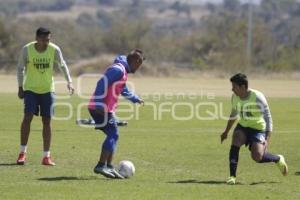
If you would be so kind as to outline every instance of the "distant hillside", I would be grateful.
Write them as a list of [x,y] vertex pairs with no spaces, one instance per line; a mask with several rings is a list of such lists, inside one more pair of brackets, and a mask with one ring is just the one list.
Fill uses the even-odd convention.
[[8,72],[15,70],[15,66],[19,56],[17,52],[28,42],[34,40],[34,33],[37,27],[42,26],[49,27],[52,32],[52,41],[60,46],[67,61],[73,68],[72,72],[77,75],[82,73],[97,71],[109,63],[111,59],[106,59],[107,55],[126,54],[132,49],[137,48],[143,49],[147,57],[146,65],[142,73],[154,75],[172,76],[176,72],[188,71],[195,72],[209,71],[232,72],[240,71],[251,72],[288,72],[300,70],[300,2],[296,0],[278,1],[266,0],[261,2],[257,0],[251,7],[253,16],[252,20],[253,24],[250,38],[248,25],[249,19],[250,1],[228,0],[221,1],[171,0],[71,0],[0,0],[0,70]]

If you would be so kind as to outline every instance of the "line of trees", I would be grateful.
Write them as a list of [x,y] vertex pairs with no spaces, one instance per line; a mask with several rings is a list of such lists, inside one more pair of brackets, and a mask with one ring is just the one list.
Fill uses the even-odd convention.
[[[300,3],[296,0],[275,1],[271,0],[263,0],[260,5],[255,5],[253,11],[254,20],[253,33],[252,57],[250,64],[246,56],[246,52],[248,21],[248,4],[242,4],[237,0],[224,0],[224,4],[213,4],[209,3],[198,10],[209,10],[209,14],[205,15],[200,19],[196,20],[187,15],[175,15],[174,19],[156,20],[146,15],[148,7],[144,3],[134,1],[128,5],[118,8],[117,0],[111,1],[100,0],[97,2],[117,9],[110,11],[101,5],[95,14],[83,12],[75,20],[70,18],[57,20],[50,17],[28,18],[17,18],[9,15],[0,17],[0,69],[7,71],[14,70],[17,58],[22,45],[34,39],[34,30],[41,25],[47,26],[52,30],[54,41],[62,47],[65,56],[70,62],[85,58],[94,57],[100,54],[125,53],[136,47],[144,49],[153,68],[163,66],[166,62],[175,67],[195,70],[246,71],[264,70],[283,71],[300,70]],[[183,7],[186,9],[187,5],[182,6],[179,1],[174,4],[179,8]],[[196,12],[194,7],[190,7],[190,12]],[[161,5],[165,8],[173,6]],[[159,9],[156,4],[155,8]]]

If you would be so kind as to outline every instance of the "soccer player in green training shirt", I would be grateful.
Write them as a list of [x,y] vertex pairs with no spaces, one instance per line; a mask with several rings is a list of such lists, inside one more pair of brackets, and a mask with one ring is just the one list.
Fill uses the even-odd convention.
[[228,184],[236,184],[236,173],[238,162],[239,150],[242,145],[249,145],[249,149],[251,152],[252,159],[258,163],[264,163],[273,162],[277,165],[284,176],[288,175],[288,168],[284,158],[282,155],[275,155],[266,151],[270,140],[272,129],[272,119],[269,107],[265,97],[261,92],[248,88],[248,81],[246,75],[239,73],[230,78],[233,93],[231,101],[232,105],[232,111],[225,130],[221,135],[221,144],[227,137],[229,132],[238,116],[240,118],[237,125],[234,130],[232,138],[232,142],[229,156],[230,176],[227,181]]
[[42,161],[42,165],[53,166],[56,164],[50,159],[51,129],[51,118],[53,114],[54,100],[54,84],[53,80],[54,66],[59,68],[63,72],[64,76],[67,81],[67,87],[72,95],[74,91],[68,68],[63,58],[60,48],[54,44],[50,42],[51,33],[47,28],[41,27],[36,30],[36,41],[29,43],[23,47],[19,60],[17,70],[17,75],[19,88],[18,95],[20,99],[24,99],[24,117],[21,125],[20,150],[19,156],[17,160],[17,164],[22,165],[25,163],[26,158],[27,146],[30,130],[31,122],[34,114],[42,116],[43,130],[43,147],[44,153]]

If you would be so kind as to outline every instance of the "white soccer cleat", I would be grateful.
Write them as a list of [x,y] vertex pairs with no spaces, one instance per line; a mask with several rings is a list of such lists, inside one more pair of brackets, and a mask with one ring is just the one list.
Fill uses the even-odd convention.
[[277,155],[281,158],[280,159],[276,164],[281,172],[283,176],[287,176],[288,174],[288,167],[286,162],[283,156],[281,155]]
[[94,169],[94,173],[103,175],[104,176],[108,178],[115,178],[115,175],[112,173],[111,173],[110,169],[105,166],[101,166],[97,165]]

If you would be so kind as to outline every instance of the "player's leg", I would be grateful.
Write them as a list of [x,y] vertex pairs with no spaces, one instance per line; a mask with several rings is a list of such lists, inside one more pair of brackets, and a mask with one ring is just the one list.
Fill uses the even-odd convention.
[[[123,179],[124,177],[117,172],[114,168],[112,164],[112,162],[115,150],[116,150],[117,142],[119,137],[118,130],[116,122],[113,117],[109,117],[109,121],[107,126],[106,126],[104,130],[107,136],[107,137],[103,144],[102,151],[104,150],[107,152],[108,152],[105,162],[106,160],[106,164],[108,171],[109,172],[114,175],[114,179],[115,178]],[[103,162],[105,160],[100,160],[100,162]]]
[[[106,164],[106,160],[108,159],[109,153],[109,152],[104,149],[102,146],[101,150],[98,163],[97,164],[94,168],[94,172],[96,173],[100,173],[106,176],[103,171],[105,170]],[[105,122],[105,115],[101,115],[96,112],[96,111],[89,109],[90,116],[92,117],[95,122],[95,128],[96,130],[100,130],[104,132],[105,134],[104,127],[106,126],[107,122],[107,119]],[[108,174],[107,176],[113,176],[112,174]]]
[[105,177],[112,178],[124,178],[116,171],[111,163],[113,156],[114,152],[106,150],[103,146],[102,148],[98,164],[95,166],[94,171],[95,173],[99,173],[105,176]]
[[116,121],[114,117],[110,112],[108,116],[108,121],[107,126],[103,129],[107,136],[106,139],[103,144],[102,148],[102,152],[106,152],[106,158],[102,160],[100,156],[100,163],[105,161],[106,163],[107,171],[111,174],[113,174],[114,178],[116,178],[123,179],[124,177],[117,172],[114,168],[112,164],[112,162],[115,150],[116,150],[117,143],[119,136],[118,129]]
[[108,158],[110,154],[111,153],[102,148],[100,155],[99,162],[97,164],[94,168],[94,173],[98,174],[102,174],[104,176],[108,178],[115,178],[114,174],[112,174],[109,170],[106,165],[106,161]]
[[287,175],[288,173],[288,168],[284,158],[282,155],[277,155],[270,153],[266,151],[266,147],[265,134],[263,133],[255,133],[257,134],[253,134],[253,141],[251,147],[251,156],[253,160],[259,163],[267,163],[271,162],[276,163],[280,170],[283,175]]
[[277,162],[281,159],[280,158],[278,155],[274,155],[270,153],[266,152],[266,136],[264,132],[257,132],[251,134],[251,156],[253,160],[259,163],[276,162]]
[[106,134],[106,138],[102,145],[102,147],[98,163],[97,164],[94,168],[94,172],[98,174],[100,173],[101,174],[106,177],[111,178],[124,178],[115,171],[111,164],[112,161],[115,148],[118,138],[118,129],[112,114],[110,113],[106,113],[105,115],[101,115],[92,110],[89,110],[89,112],[95,122],[95,129],[97,129],[101,130]]
[[106,162],[108,167],[113,167],[112,164],[112,162],[114,154],[113,152],[110,152],[107,158],[107,161]]
[[[21,137],[20,139],[21,143],[20,141],[21,146],[27,146],[29,136],[30,132],[31,122],[33,118],[33,113],[25,113],[23,119],[21,126]],[[27,153],[26,152],[26,150],[25,148],[23,152]]]
[[43,132],[43,147],[44,153],[48,153],[49,154],[43,156],[48,156],[49,158],[50,154],[49,151],[50,153],[51,138],[52,134],[51,127],[51,118],[49,117],[42,116],[43,129],[42,134]]
[[17,164],[20,165],[24,165],[25,161],[26,161],[27,145],[29,137],[30,132],[30,128],[31,122],[33,118],[33,114],[31,113],[25,113],[23,119],[22,124],[21,122],[20,140],[20,150],[19,155],[17,160]]
[[37,111],[38,109],[37,104],[37,100],[36,96],[33,92],[25,91],[24,94],[24,116],[21,124],[20,131],[20,150],[19,155],[17,160],[17,164],[22,165],[25,163],[27,150],[27,145],[30,133],[31,121],[32,123],[33,116]]
[[55,166],[55,164],[52,160],[50,154],[51,139],[52,135],[51,126],[51,117],[42,116],[43,128],[43,155],[42,164],[45,165],[51,166]]
[[41,110],[40,116],[41,115],[42,116],[43,132],[42,130],[43,138],[43,155],[42,164],[44,165],[53,166],[56,164],[51,160],[50,153],[51,139],[52,135],[51,124],[51,117],[53,116],[54,110],[53,112],[54,97],[53,93],[47,93],[39,96],[39,102]]
[[241,146],[246,143],[247,138],[244,130],[238,124],[234,131],[232,138],[232,142],[229,154],[229,160],[230,176],[228,179],[227,183],[230,184],[235,184],[235,180],[238,163],[239,157],[239,151]]
[[280,159],[281,158],[277,155],[274,155],[266,151],[266,136],[264,132],[253,132],[251,135],[251,156],[253,160],[259,163],[264,163],[273,162],[277,163]]
[[106,137],[102,145],[101,154],[100,153],[99,163],[102,165],[111,164],[113,156],[116,146],[119,136],[118,132],[118,128],[111,114],[109,112],[106,117],[100,116],[97,118],[103,118],[103,120],[95,120],[96,122],[100,122],[106,125],[102,127],[101,130],[105,133]]
[[106,138],[102,145],[99,160],[97,164],[94,168],[94,172],[98,174],[101,174],[106,177],[111,178],[115,178],[115,176],[107,167],[107,161],[112,158],[113,150],[113,144],[112,146],[113,140],[112,135],[114,135],[115,130],[114,130],[110,128],[108,123],[109,121],[107,112],[105,115],[101,115],[92,110],[89,110],[90,114],[91,115],[95,122],[95,128],[101,130],[106,134]]

